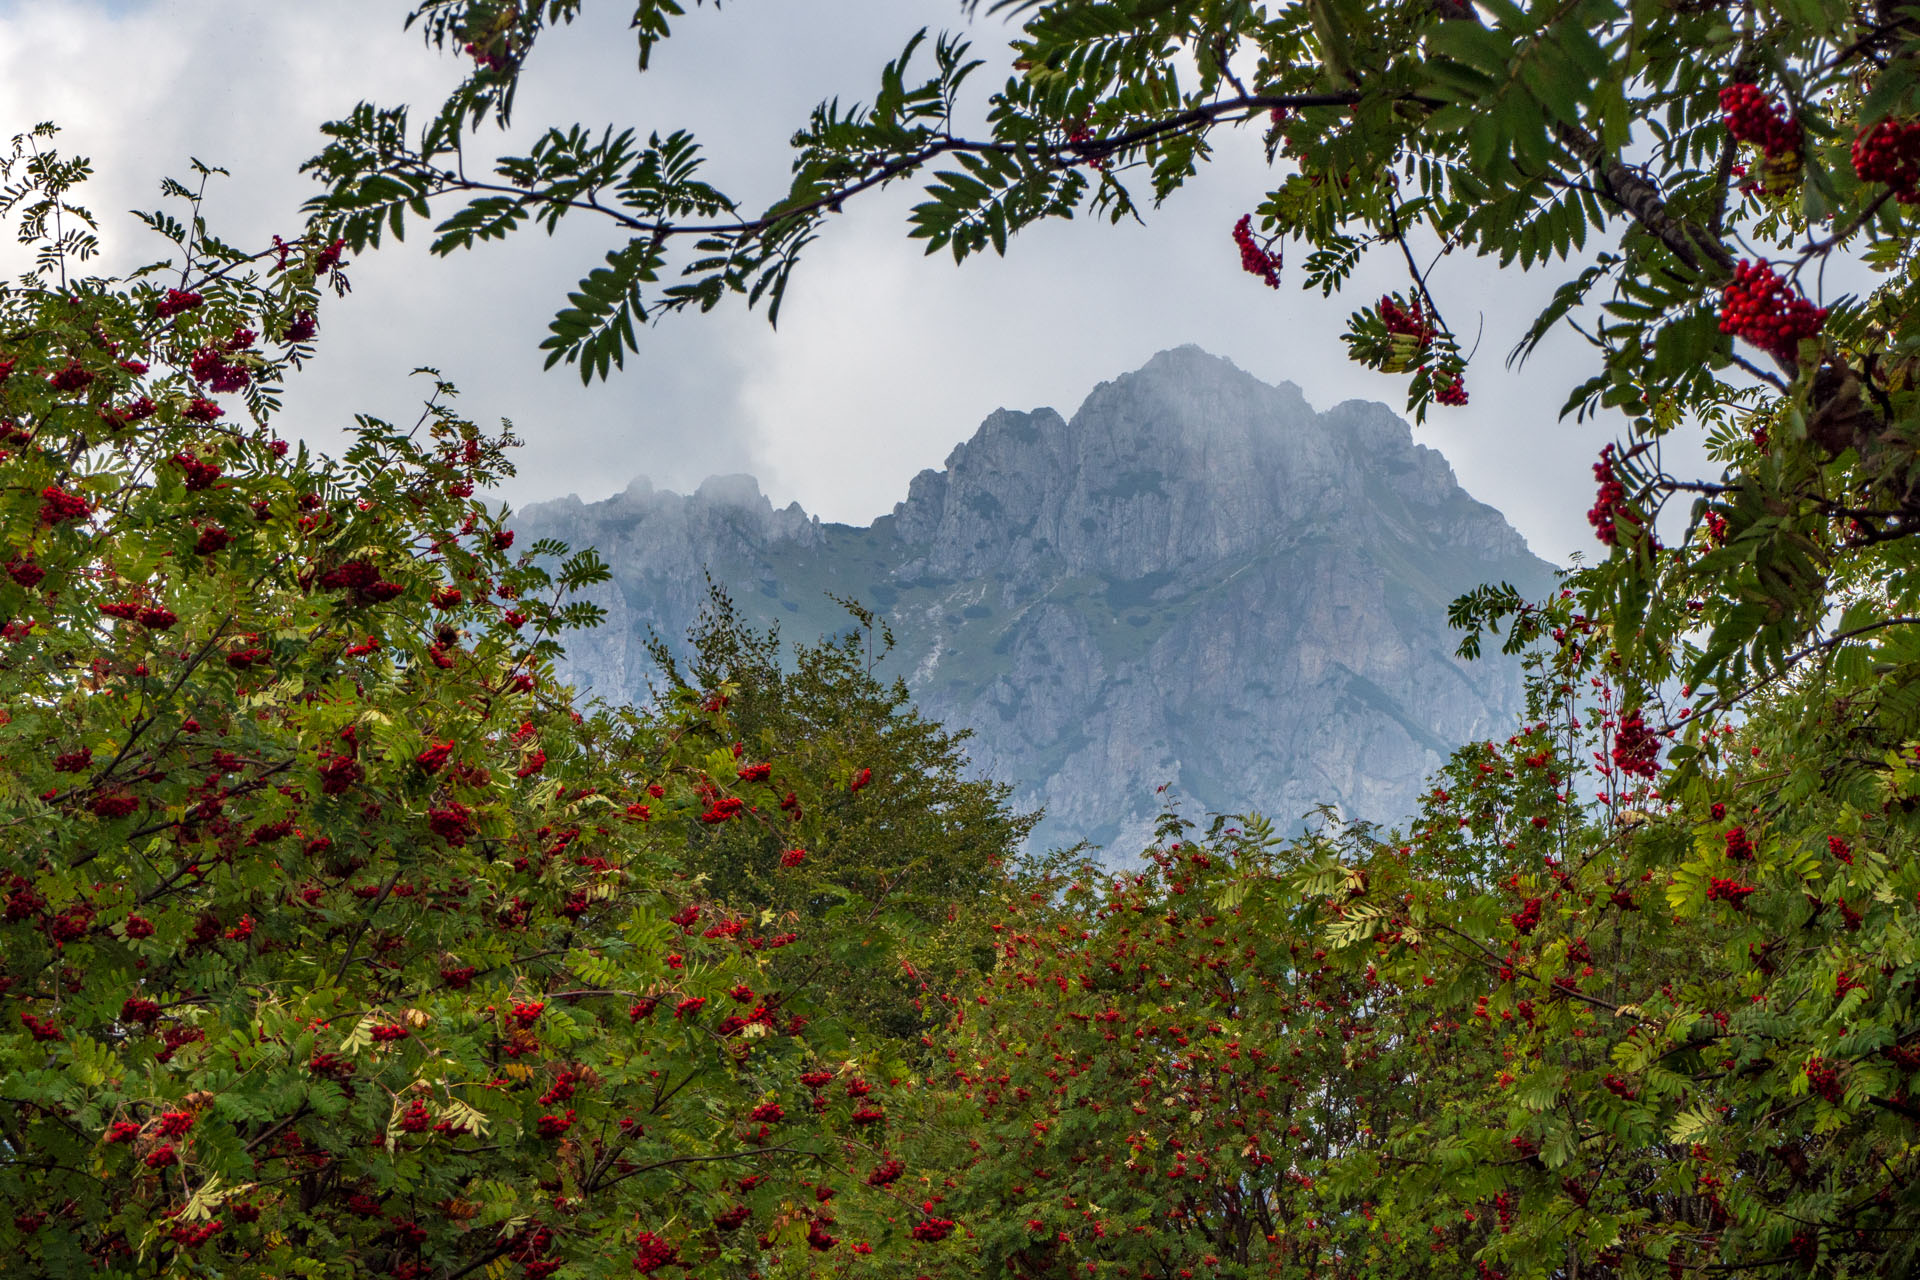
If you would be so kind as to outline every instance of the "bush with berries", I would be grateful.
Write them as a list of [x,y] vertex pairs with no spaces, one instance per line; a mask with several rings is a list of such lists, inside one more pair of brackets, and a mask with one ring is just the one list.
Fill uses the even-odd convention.
[[[686,860],[700,814],[722,795],[758,805],[784,760],[738,770],[722,705],[676,699],[648,719],[575,709],[551,672],[562,632],[597,615],[568,594],[604,575],[592,554],[517,544],[501,513],[474,496],[508,475],[511,444],[456,414],[444,384],[405,426],[363,417],[339,460],[290,447],[271,432],[285,376],[323,343],[323,296],[349,266],[337,241],[296,239],[250,254],[205,234],[199,205],[150,219],[174,244],[165,275],[89,276],[68,227],[90,224],[74,188],[87,166],[59,156],[47,129],[17,140],[5,172],[41,266],[0,303],[0,827],[0,1072],[8,1102],[0,1122],[0,1242],[29,1274],[622,1275],[668,1264],[717,1272],[818,1250],[826,1209],[791,1216],[824,1176],[886,1159],[884,1131],[838,1099],[816,1108],[803,1074],[847,1071],[868,1049],[812,1039],[806,975],[769,972],[782,946],[814,942],[790,925],[716,900]],[[793,774],[804,795],[845,784]]]
[[1528,614],[1535,720],[1452,755],[1409,824],[1394,832],[1335,821],[1288,841],[1261,819],[1218,819],[1202,834],[1170,815],[1140,872],[1065,863],[1014,876],[984,911],[996,953],[990,973],[926,974],[927,998],[945,1014],[921,1124],[901,1148],[927,1190],[893,1225],[923,1251],[877,1255],[864,1270],[939,1275],[1515,1276],[1663,1274],[1767,1275],[1790,1237],[1795,1261],[1841,1277],[1905,1273],[1920,1213],[1905,1194],[1920,1052],[1908,935],[1920,924],[1920,880],[1905,812],[1920,785],[1912,760],[1854,779],[1854,801],[1836,801],[1817,761],[1834,757],[1807,690],[1753,702],[1748,721],[1685,743],[1691,696],[1628,696],[1614,651],[1572,593]]
[[996,886],[1038,816],[1013,813],[1007,784],[968,775],[964,734],[932,722],[914,707],[903,684],[877,678],[872,660],[892,643],[884,621],[851,601],[848,631],[784,651],[776,630],[757,631],[743,621],[723,587],[714,584],[681,656],[661,642],[653,647],[662,682],[690,705],[719,705],[736,736],[732,758],[716,759],[709,776],[729,779],[746,804],[724,821],[705,824],[689,838],[685,860],[719,898],[776,917],[800,939],[768,956],[773,974],[808,986],[819,1033],[878,1035],[915,1056],[932,1020],[918,999],[917,971],[946,969],[978,946],[979,923],[959,910]]

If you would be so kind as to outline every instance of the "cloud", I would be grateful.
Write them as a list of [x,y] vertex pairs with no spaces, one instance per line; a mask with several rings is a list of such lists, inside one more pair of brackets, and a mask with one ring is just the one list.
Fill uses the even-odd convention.
[[[408,372],[429,364],[463,387],[463,408],[481,421],[510,417],[530,443],[508,496],[519,503],[568,492],[600,498],[640,475],[684,490],[709,473],[754,472],[777,502],[794,499],[826,518],[864,522],[892,506],[915,471],[939,463],[995,406],[1072,408],[1093,387],[1168,347],[1194,341],[1270,381],[1291,379],[1320,407],[1353,397],[1400,403],[1405,382],[1347,364],[1338,335],[1349,309],[1406,281],[1404,265],[1383,250],[1370,257],[1345,299],[1299,292],[1297,262],[1278,293],[1240,272],[1228,230],[1272,182],[1252,130],[1220,136],[1218,160],[1143,226],[1047,225],[1017,238],[1005,259],[983,258],[958,269],[906,238],[907,189],[864,200],[829,227],[797,274],[778,332],[742,307],[672,319],[647,333],[624,375],[586,389],[568,369],[542,374],[537,348],[552,310],[610,242],[598,226],[565,226],[552,240],[533,232],[447,261],[431,260],[416,237],[353,264],[354,295],[323,315],[322,358],[292,386],[282,430],[329,446],[355,411],[410,418],[419,398]],[[403,31],[391,0],[333,0],[326,6],[154,3],[25,5],[0,10],[0,129],[52,118],[66,127],[65,148],[97,159],[92,201],[105,221],[114,266],[157,255],[160,245],[118,211],[154,204],[160,176],[183,173],[190,154],[235,171],[209,198],[213,224],[239,244],[290,231],[311,188],[296,167],[321,145],[316,126],[360,101],[434,103],[460,69]],[[843,0],[832,4],[696,8],[644,77],[634,76],[632,39],[611,8],[543,43],[525,86],[513,135],[484,135],[477,147],[525,147],[536,124],[577,122],[696,129],[714,156],[709,178],[756,205],[784,184],[787,136],[821,97],[861,98],[917,25],[962,26],[956,0]],[[1614,424],[1563,425],[1556,411],[1592,362],[1578,340],[1563,334],[1517,374],[1501,364],[1553,282],[1495,273],[1488,261],[1444,258],[1434,278],[1451,322],[1468,336],[1484,325],[1466,410],[1439,410],[1418,438],[1447,454],[1469,491],[1501,508],[1544,555],[1590,548],[1588,465]],[[979,51],[995,54],[1002,26],[977,20]],[[972,87],[981,101],[999,71],[987,70]]]

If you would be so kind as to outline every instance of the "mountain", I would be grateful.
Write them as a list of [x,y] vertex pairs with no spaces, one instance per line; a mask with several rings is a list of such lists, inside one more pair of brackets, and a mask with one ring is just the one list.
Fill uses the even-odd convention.
[[1325,802],[1351,816],[1391,822],[1405,815],[1425,776],[1458,743],[1508,732],[1521,703],[1521,674],[1510,660],[1457,661],[1444,617],[1446,602],[1478,583],[1505,580],[1537,593],[1553,574],[1498,513],[1462,491],[1446,462],[1385,406],[1352,400],[1317,414],[1293,384],[1266,385],[1224,360],[1186,346],[1093,390],[1070,420],[1049,409],[996,411],[935,470],[914,477],[906,500],[865,528],[820,522],[796,505],[776,510],[749,476],[714,477],[685,497],[641,482],[603,503],[561,498],[520,512],[523,533],[597,547],[616,575],[591,597],[609,611],[604,625],[571,643],[565,675],[604,698],[635,699],[646,692],[648,629],[678,641],[702,604],[708,571],[756,622],[779,620],[784,637],[811,640],[848,622],[826,593],[857,597],[887,616],[900,642],[891,659],[928,715],[973,730],[972,761],[982,772],[1015,784],[1019,802],[1047,807],[1038,841],[1091,840],[1125,856],[1144,846],[1166,782],[1188,812],[1261,810],[1284,826]]

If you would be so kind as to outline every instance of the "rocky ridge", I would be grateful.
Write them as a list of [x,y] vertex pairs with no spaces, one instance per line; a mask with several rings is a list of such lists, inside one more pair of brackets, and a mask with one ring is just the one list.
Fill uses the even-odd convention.
[[749,476],[711,478],[690,496],[659,492],[643,480],[604,503],[564,499],[528,507],[517,521],[527,534],[597,547],[616,575],[592,597],[609,611],[604,625],[571,643],[564,675],[603,698],[645,697],[648,631],[679,639],[703,602],[709,571],[756,622],[780,621],[784,637],[809,640],[847,623],[827,593],[857,597],[886,615],[900,642],[891,659],[928,715],[971,729],[974,766],[1016,785],[1019,802],[1048,809],[1036,838],[1052,844],[1087,838],[1124,857],[1145,844],[1166,783],[1188,813],[1257,809],[1287,824],[1324,802],[1351,816],[1390,821],[1406,813],[1425,776],[1456,743],[1507,732],[1520,705],[1520,672],[1509,660],[1457,661],[1443,615],[1449,599],[1486,580],[1543,590],[1552,574],[1498,512],[1465,494],[1446,463],[1385,406],[1352,400],[1317,414],[1292,383],[1271,386],[1191,346],[1096,388],[1069,420],[1050,409],[996,412],[936,470],[919,473],[903,502],[865,528],[823,523],[794,505],[776,510]]

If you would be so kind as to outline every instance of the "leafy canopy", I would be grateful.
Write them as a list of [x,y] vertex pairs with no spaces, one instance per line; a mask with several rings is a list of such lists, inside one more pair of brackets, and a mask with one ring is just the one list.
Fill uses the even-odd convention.
[[[607,576],[593,553],[524,545],[476,493],[509,474],[510,435],[490,435],[456,413],[443,383],[406,427],[363,416],[339,460],[288,447],[270,428],[285,373],[316,350],[323,293],[344,286],[345,245],[312,237],[246,253],[208,233],[196,190],[169,183],[185,212],[147,215],[173,256],[119,279],[80,274],[91,247],[74,190],[88,166],[56,155],[49,126],[15,140],[8,194],[36,268],[0,293],[0,1035],[0,1244],[36,1275],[633,1275],[672,1266],[725,1276],[836,1248],[821,1179],[883,1162],[892,1103],[915,1086],[895,1046],[850,1008],[846,919],[867,920],[859,969],[885,982],[902,958],[895,903],[855,872],[907,860],[862,812],[942,741],[914,728],[856,789],[833,750],[888,741],[758,733],[750,756],[727,714],[729,689],[677,690],[649,713],[574,708],[551,670],[562,633],[599,615],[569,594]],[[711,882],[722,828],[784,818],[783,793],[810,815],[802,827],[824,852],[850,848],[840,878],[808,873],[835,909],[794,912]],[[964,789],[977,857],[1020,828],[991,789]],[[937,898],[965,863],[958,855],[917,889]],[[808,688],[823,716],[836,697],[826,670]],[[901,1212],[884,1183],[854,1191]]]
[[[1425,265],[1438,250],[1554,275],[1559,287],[1508,359],[1520,362],[1563,325],[1591,344],[1592,374],[1570,388],[1563,414],[1611,414],[1623,437],[1597,460],[1590,520],[1606,556],[1545,602],[1493,583],[1454,604],[1469,654],[1492,632],[1539,663],[1534,720],[1516,737],[1463,748],[1407,832],[1296,847],[1269,867],[1264,841],[1221,833],[1206,853],[1249,879],[1217,897],[1216,917],[1263,911],[1252,938],[1316,931],[1345,995],[1304,1031],[1351,1047],[1302,1077],[1314,1108],[1343,1101],[1362,1116],[1329,1145],[1291,1150],[1282,1167],[1321,1200],[1207,1132],[1105,1119],[1078,1076],[1116,1070],[1091,1040],[1097,959],[1136,943],[1112,923],[1003,950],[994,988],[957,1000],[954,1090],[987,1109],[953,1176],[984,1221],[940,1245],[991,1269],[1034,1275],[1085,1265],[1143,1277],[1227,1265],[1295,1274],[1719,1274],[1902,1274],[1911,1269],[1912,1083],[1920,1036],[1912,1005],[1914,761],[1920,758],[1920,582],[1912,570],[1920,475],[1913,208],[1920,203],[1920,25],[1899,5],[1408,0],[1003,0],[1015,73],[984,96],[984,129],[966,133],[973,61],[959,40],[911,38],[863,106],[826,102],[797,133],[790,190],[755,216],[683,178],[676,214],[654,178],[693,141],[560,128],[477,184],[461,158],[539,65],[538,39],[580,9],[451,2],[424,6],[429,38],[475,62],[424,130],[372,105],[332,127],[312,215],[360,244],[441,202],[443,237],[478,215],[606,218],[622,242],[554,322],[550,354],[604,377],[639,337],[634,321],[740,295],[774,304],[805,246],[849,200],[888,182],[919,184],[908,233],[963,260],[1045,217],[1134,215],[1173,195],[1229,130],[1254,134],[1274,173],[1230,238],[1250,274],[1335,292],[1369,252],[1402,260],[1406,288],[1352,310],[1347,341],[1356,361],[1404,378],[1415,415],[1465,401],[1469,357]],[[1248,976],[1278,985],[1243,1036],[1202,989],[1169,987],[1162,1015],[1208,1028],[1205,1071],[1223,1071],[1215,1037],[1287,1044],[1289,1005],[1324,981],[1289,956]],[[1120,1146],[1201,1141],[1173,1204],[1143,1194]],[[1051,969],[1060,976],[984,1031],[958,1016]],[[1662,446],[1677,431],[1705,441],[1717,475],[1673,475]],[[662,8],[641,5],[642,56],[669,35]],[[1115,887],[1168,906],[1183,932],[1176,883]],[[1161,1217],[1130,1222],[1124,1246],[1104,1233],[1106,1209]],[[1161,1048],[1154,1071],[1195,1072],[1200,1055]],[[1061,1082],[1023,1060],[1051,1037]],[[1041,1225],[1025,1235],[993,1207],[1009,1199]],[[1238,1083],[1206,1086],[1215,1105],[1249,1105]]]

